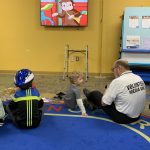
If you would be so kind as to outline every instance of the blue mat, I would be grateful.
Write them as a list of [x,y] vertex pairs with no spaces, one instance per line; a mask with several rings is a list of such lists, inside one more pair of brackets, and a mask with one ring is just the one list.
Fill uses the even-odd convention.
[[100,111],[92,113],[93,112],[88,112],[89,116],[86,118],[80,116],[80,114],[69,112],[67,108],[62,104],[53,104],[47,103],[45,109],[45,113],[42,120],[41,124],[38,128],[25,130],[19,129],[13,126],[11,122],[7,122],[3,127],[0,127],[0,149],[3,150],[49,150],[75,150],[79,149],[92,150],[106,150],[110,149],[119,150],[131,150],[129,149],[136,150],[148,150],[150,147],[150,118],[141,117],[140,121],[134,124],[124,125],[120,125],[115,123],[111,121],[107,115]]

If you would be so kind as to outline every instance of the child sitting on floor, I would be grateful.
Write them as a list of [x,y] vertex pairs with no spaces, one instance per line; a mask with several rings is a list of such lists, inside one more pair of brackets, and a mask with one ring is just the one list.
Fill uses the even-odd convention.
[[70,85],[69,89],[68,89],[66,94],[64,98],[65,105],[72,110],[76,110],[77,106],[80,108],[82,115],[83,116],[87,116],[85,108],[83,102],[81,98],[80,91],[78,87],[82,84],[83,80],[83,75],[79,72],[73,72],[70,76],[69,78],[70,80],[71,85]]
[[20,128],[33,128],[39,126],[39,125],[41,121],[42,113],[43,101],[40,96],[39,91],[33,85],[34,74],[29,70],[27,69],[21,69],[23,70],[19,70],[16,74],[14,80],[16,87],[18,87],[14,95],[14,97],[10,103],[7,108],[7,110],[15,125],[19,127]]

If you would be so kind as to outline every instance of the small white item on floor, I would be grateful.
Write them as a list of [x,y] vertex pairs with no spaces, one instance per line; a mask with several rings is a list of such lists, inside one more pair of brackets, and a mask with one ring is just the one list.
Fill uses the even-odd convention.
[[49,98],[43,97],[45,98],[42,98],[45,103],[47,103],[53,101]]

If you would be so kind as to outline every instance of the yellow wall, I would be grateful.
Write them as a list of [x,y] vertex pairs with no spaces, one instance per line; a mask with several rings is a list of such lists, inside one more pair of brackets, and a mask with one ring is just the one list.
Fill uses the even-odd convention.
[[27,67],[33,70],[39,71],[43,71],[62,72],[64,65],[64,46],[68,43],[72,49],[83,49],[88,43],[89,47],[89,71],[98,73],[100,69],[99,70],[100,58],[100,51],[99,44],[100,42],[99,38],[100,28],[100,23],[101,8],[100,4],[101,0],[95,0],[90,1],[89,6],[89,23],[88,27],[82,28],[76,29],[78,28],[52,28],[40,26],[40,4],[39,0],[12,0],[10,1],[1,1],[0,10],[1,19],[0,28],[0,70],[12,70],[19,69],[23,67]]
[[[88,16],[89,22],[88,27],[82,28],[58,28],[46,27],[40,26],[40,0],[11,0],[9,1],[1,1],[0,10],[0,16],[1,20],[0,27],[0,70],[17,70],[21,68],[29,68],[34,71],[42,71],[59,72],[63,72],[64,62],[64,49],[66,44],[69,44],[72,49],[83,49],[87,44],[89,47],[89,73],[111,73],[111,66],[114,60],[118,57],[121,28],[121,19],[120,17],[123,13],[124,7],[131,6],[150,6],[150,0],[89,0],[89,12]],[[83,61],[79,62],[80,67]],[[102,24],[101,21],[102,17],[103,19]]]

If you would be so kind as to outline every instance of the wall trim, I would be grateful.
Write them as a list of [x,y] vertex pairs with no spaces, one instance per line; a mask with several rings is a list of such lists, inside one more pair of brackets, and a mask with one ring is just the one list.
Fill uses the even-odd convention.
[[[102,74],[98,73],[89,73],[88,77],[89,75],[89,77],[104,78],[113,78],[113,74],[111,73],[100,73]],[[57,72],[43,71],[33,71],[34,74],[39,75],[37,74],[42,75],[54,75],[63,76],[63,72]],[[0,70],[0,74],[15,74],[17,70]]]

